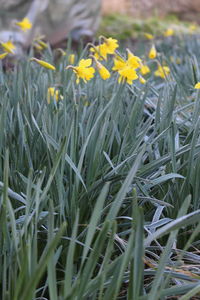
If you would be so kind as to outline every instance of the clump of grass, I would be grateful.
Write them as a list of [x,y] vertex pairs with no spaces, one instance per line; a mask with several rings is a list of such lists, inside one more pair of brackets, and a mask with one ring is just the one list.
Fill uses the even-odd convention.
[[[115,74],[104,82],[98,75],[86,83],[76,85],[73,70],[63,68],[69,64],[68,55],[64,55],[56,65],[57,72],[44,69],[30,62],[29,57],[17,63],[13,71],[0,72],[0,93],[1,97],[0,112],[0,151],[1,155],[0,182],[1,195],[0,208],[0,259],[1,263],[0,286],[1,298],[18,300],[45,299],[144,299],[153,300],[179,296],[183,299],[189,299],[199,293],[199,256],[195,253],[199,246],[199,184],[200,179],[199,166],[200,145],[199,140],[199,92],[192,87],[199,79],[199,39],[190,36],[182,40],[175,37],[177,48],[171,48],[174,41],[170,38],[156,46],[160,54],[157,61],[148,62],[152,71],[148,76],[146,85],[136,81],[130,86],[125,83],[119,84]],[[155,77],[153,71],[159,63],[168,65],[171,71],[169,76],[162,78]],[[49,103],[47,93],[50,86],[56,86],[63,98],[52,97]],[[49,48],[44,51],[42,59],[53,63],[53,54]],[[110,70],[112,62],[108,61],[107,66]],[[86,54],[86,49],[80,55]]]

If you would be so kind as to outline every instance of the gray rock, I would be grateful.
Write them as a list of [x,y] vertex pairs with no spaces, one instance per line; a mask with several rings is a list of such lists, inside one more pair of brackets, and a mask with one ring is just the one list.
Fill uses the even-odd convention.
[[[0,0],[0,41],[5,42],[11,39],[14,43],[18,45],[18,48],[28,46],[35,35],[45,35],[46,39],[52,44],[55,44],[63,40],[68,36],[71,35],[74,40],[79,40],[80,36],[92,36],[98,28],[100,17],[100,12],[101,0],[22,0]],[[15,22],[24,19],[22,18],[27,17],[33,25],[32,29],[24,33],[16,27]]]

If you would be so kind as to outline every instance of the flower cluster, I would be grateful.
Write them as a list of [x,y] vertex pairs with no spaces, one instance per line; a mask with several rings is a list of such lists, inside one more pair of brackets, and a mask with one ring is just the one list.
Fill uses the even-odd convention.
[[[112,38],[107,38],[103,37],[103,42],[98,45],[88,44],[89,48],[89,58],[82,58],[75,66],[75,55],[73,54],[68,55],[68,60],[69,64],[64,68],[67,70],[72,70],[76,77],[76,84],[80,84],[82,80],[85,84],[93,78],[94,78],[96,71],[102,79],[105,80],[109,79],[111,75],[116,73],[118,78],[118,83],[121,84],[128,83],[126,84],[132,85],[134,80],[139,80],[141,84],[146,84],[146,79],[142,76],[146,76],[148,73],[152,73],[149,65],[139,57],[135,55],[128,49],[127,50],[126,58],[122,56],[116,51],[119,45],[117,40]],[[155,45],[153,44],[149,52],[148,57],[154,62],[158,65],[158,69],[154,73],[154,75],[166,79],[170,72],[169,67],[165,66],[161,66],[159,62],[156,59],[157,55],[157,51]],[[33,57],[30,60],[35,62],[41,66],[52,71],[56,71],[56,67],[50,63]],[[62,98],[54,88],[50,87],[48,91],[48,104],[52,97],[56,101]],[[113,64],[111,70],[110,70],[105,66],[106,62],[112,60]],[[61,56],[65,56],[68,54],[62,49],[58,48],[57,50],[63,55]]]
[[[180,27],[178,30],[177,26],[171,26],[169,27],[165,30],[159,33],[164,37],[167,38],[177,35],[181,33],[194,34],[199,32],[199,27],[194,22],[187,27]],[[146,39],[151,41],[151,40],[155,39],[155,35],[151,32],[144,32],[143,34]]]
[[[86,83],[92,79],[96,73],[104,80],[108,80],[112,75],[117,74],[117,79],[119,84],[126,84],[132,85],[134,81],[139,80],[140,84],[145,84],[147,79],[143,78],[151,72],[150,64],[157,64],[158,68],[154,73],[155,76],[158,76],[163,79],[166,79],[170,72],[170,70],[168,66],[161,65],[157,58],[158,53],[154,44],[153,43],[146,58],[147,62],[135,55],[128,48],[125,56],[122,56],[117,50],[119,46],[118,41],[110,37],[109,38],[101,37],[99,45],[88,44],[89,52],[89,57],[83,58],[76,63],[77,59],[74,53],[67,54],[62,48],[55,49],[64,57],[68,58],[63,60],[69,64],[65,66],[65,70],[72,70],[76,77],[76,84],[80,84],[81,82]],[[47,99],[49,104],[53,98],[57,103],[62,97],[58,89],[56,89],[52,85],[47,92]],[[0,44],[5,53],[0,54],[0,59],[4,59],[8,53],[14,54],[15,45],[9,40],[8,42]],[[56,72],[56,67],[52,63],[33,57],[29,60],[36,63],[40,66],[51,71]],[[37,51],[41,51],[47,48],[48,46],[42,37],[38,37],[33,40],[33,46]],[[24,31],[31,29],[31,24],[26,18],[15,24],[20,27]],[[112,65],[110,69],[105,65],[108,63],[109,67],[112,61]]]

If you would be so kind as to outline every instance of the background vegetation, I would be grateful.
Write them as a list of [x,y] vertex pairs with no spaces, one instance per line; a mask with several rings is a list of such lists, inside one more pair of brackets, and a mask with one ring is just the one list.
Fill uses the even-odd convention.
[[[57,63],[57,73],[42,68],[29,61],[33,54],[31,49],[29,56],[15,64],[13,68],[4,73],[1,66],[0,75],[0,154],[0,186],[1,190],[0,213],[0,262],[1,266],[0,281],[1,300],[62,299],[138,299],[143,300],[170,299],[179,296],[181,300],[191,299],[200,292],[199,258],[200,200],[200,133],[199,129],[200,95],[193,85],[200,80],[199,67],[200,46],[199,37],[189,35],[168,38],[160,41],[156,45],[159,52],[159,61],[168,65],[171,71],[170,76],[165,80],[154,77],[156,62],[149,62],[146,54],[151,44],[147,44],[142,53],[135,53],[145,58],[152,70],[145,85],[135,81],[131,87],[125,84],[119,85],[115,75],[105,82],[96,75],[95,79],[86,84],[76,85],[73,72],[64,69],[68,62],[69,47],[66,56],[61,57]],[[47,88],[55,85],[63,96],[63,100],[47,102]],[[48,48],[43,54],[43,59],[49,62],[53,61],[53,52]],[[76,60],[85,54],[85,50],[77,54]],[[108,60],[107,67],[111,69],[112,61]]]

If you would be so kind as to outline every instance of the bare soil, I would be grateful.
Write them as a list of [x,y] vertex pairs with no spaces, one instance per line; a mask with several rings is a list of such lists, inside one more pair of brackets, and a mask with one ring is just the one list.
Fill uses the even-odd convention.
[[102,0],[102,7],[103,13],[127,13],[133,15],[133,16],[144,17],[155,15],[163,16],[167,14],[177,14],[181,18],[192,21],[200,21],[200,0],[166,0],[168,1],[162,0],[106,0]]

